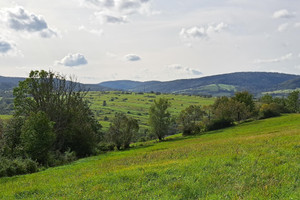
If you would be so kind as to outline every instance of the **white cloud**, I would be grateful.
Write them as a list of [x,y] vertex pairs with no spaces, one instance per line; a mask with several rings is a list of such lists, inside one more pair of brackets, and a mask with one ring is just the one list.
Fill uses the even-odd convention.
[[81,0],[80,3],[83,6],[91,8],[107,7],[113,7],[114,5],[114,0]]
[[221,23],[213,25],[202,26],[200,27],[195,26],[187,29],[183,28],[181,30],[179,34],[183,39],[191,39],[204,38],[208,38],[211,34],[216,33],[218,33],[222,31],[228,27],[228,25],[222,22]]
[[279,25],[277,29],[279,32],[283,32],[287,30],[289,26],[289,23],[286,23]]
[[98,20],[99,18],[101,23],[113,23],[117,24],[124,23],[128,22],[129,15],[138,14],[152,14],[155,12],[152,12],[150,6],[150,1],[152,0],[80,0],[80,5],[96,10],[94,14]]
[[96,30],[98,29],[89,29],[84,26],[80,26],[78,29],[78,30],[88,32],[90,33],[98,36],[102,36],[103,34],[103,30],[101,29]]
[[123,57],[128,61],[140,61],[141,59],[141,57],[137,55],[133,54],[129,54]]
[[106,23],[115,24],[119,24],[126,23],[128,22],[127,17],[128,16],[119,16],[115,15],[115,16],[111,14],[105,14],[107,13],[100,11],[102,12],[96,12],[94,13],[97,19],[99,19],[102,24]]
[[254,61],[255,64],[259,64],[270,63],[276,63],[285,61],[289,60],[294,56],[292,55],[294,54],[290,53],[288,54],[287,54],[278,58],[268,59],[258,59]]
[[273,18],[277,19],[282,18],[291,18],[295,17],[295,13],[292,13],[285,9],[281,9],[283,10],[279,10],[273,13]]
[[187,75],[196,76],[202,75],[202,72],[196,69],[191,68],[187,67],[183,67],[182,65],[178,64],[174,64],[167,67],[170,70],[172,70],[172,72],[179,73],[183,75]]
[[58,61],[57,64],[61,64],[62,65],[71,67],[75,66],[84,65],[88,63],[88,62],[84,56],[81,54],[78,53],[74,54],[69,54],[62,59],[60,60],[62,61]]
[[9,44],[11,43],[5,40],[0,37],[0,54],[5,54],[12,50],[13,48],[12,44]]
[[18,56],[23,56],[21,52],[18,49],[17,51],[16,44],[12,41],[8,40],[5,38],[1,36],[0,37],[0,56],[15,56],[20,55]]
[[179,34],[182,37],[186,39],[200,38],[204,38],[208,36],[206,31],[205,28],[201,27],[195,27],[197,26],[190,28],[187,29],[183,28],[182,29]]
[[18,7],[4,9],[0,10],[0,21],[1,21],[6,24],[6,26],[13,30],[18,31],[22,31],[30,33],[39,33],[40,36],[46,38],[50,38],[58,35],[57,34],[54,30],[53,30],[49,28],[46,22],[42,16],[38,15],[36,15],[27,11],[22,7],[16,6]]

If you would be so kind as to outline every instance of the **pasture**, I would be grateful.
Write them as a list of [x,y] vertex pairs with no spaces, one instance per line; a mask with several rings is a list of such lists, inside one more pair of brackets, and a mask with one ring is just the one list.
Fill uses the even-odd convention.
[[52,168],[33,174],[0,179],[0,199],[300,199],[300,114],[291,114],[280,117],[244,123],[227,129],[209,132],[205,134],[191,137],[173,136],[165,141],[158,143],[154,141],[136,144],[129,151],[117,151],[79,160],[69,165]]
[[203,106],[213,104],[215,98],[206,98],[198,96],[179,95],[171,94],[140,93],[129,93],[117,91],[107,92],[94,92],[90,91],[86,98],[91,102],[91,108],[94,112],[96,117],[105,130],[109,127],[109,122],[114,116],[116,112],[121,112],[126,114],[138,120],[141,128],[148,128],[149,109],[155,99],[160,98],[167,98],[171,103],[170,111],[171,115],[176,116],[184,109],[190,105],[201,105]]

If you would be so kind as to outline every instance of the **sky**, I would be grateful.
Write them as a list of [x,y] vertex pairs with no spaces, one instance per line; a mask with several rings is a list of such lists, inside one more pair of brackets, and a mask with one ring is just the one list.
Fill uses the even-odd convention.
[[266,0],[260,1],[244,0],[76,0],[0,0],[0,76],[27,77],[31,70],[50,70],[68,76],[76,76],[78,81],[85,83],[98,83],[111,80],[133,80],[142,81],[157,80],[164,81],[178,79],[193,78],[226,73],[246,71],[261,71],[300,74],[300,0]]

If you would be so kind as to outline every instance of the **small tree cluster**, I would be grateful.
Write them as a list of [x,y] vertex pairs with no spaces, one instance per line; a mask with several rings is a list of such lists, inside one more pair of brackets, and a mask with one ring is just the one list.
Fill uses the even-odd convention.
[[182,110],[178,118],[178,121],[181,126],[180,127],[182,131],[183,135],[193,135],[201,132],[202,130],[203,132],[203,124],[201,123],[205,113],[202,109],[201,106],[195,105],[191,105],[184,110]]
[[139,129],[139,126],[137,120],[132,118],[133,117],[129,117],[122,113],[117,113],[111,123],[108,132],[107,136],[109,141],[113,143],[117,149],[123,148],[124,149],[129,148],[130,142],[131,144],[132,139]]

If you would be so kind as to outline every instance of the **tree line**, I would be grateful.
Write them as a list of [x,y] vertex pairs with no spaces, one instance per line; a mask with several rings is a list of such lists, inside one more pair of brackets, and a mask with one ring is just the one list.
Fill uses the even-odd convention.
[[[0,177],[35,172],[41,167],[46,167],[64,164],[79,158],[97,154],[103,151],[129,148],[132,141],[139,131],[139,125],[137,120],[122,113],[116,113],[110,124],[108,131],[104,133],[90,108],[89,102],[85,98],[87,92],[76,81],[56,73],[43,71],[31,71],[28,78],[20,83],[14,90],[14,117],[5,123],[1,122],[0,131]],[[184,135],[202,134],[207,131],[224,128],[244,121],[271,117],[280,115],[281,113],[300,112],[299,92],[293,92],[286,98],[274,98],[268,94],[255,101],[248,91],[234,93],[234,97],[220,97],[215,100],[214,104],[207,106],[192,105],[182,110],[179,116],[172,116],[169,111],[171,104],[168,99],[160,98],[154,101],[149,110],[149,120],[150,132],[161,142],[166,136],[179,130]]]

